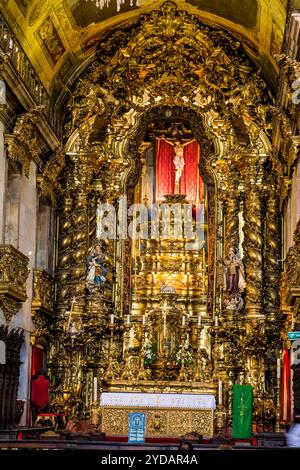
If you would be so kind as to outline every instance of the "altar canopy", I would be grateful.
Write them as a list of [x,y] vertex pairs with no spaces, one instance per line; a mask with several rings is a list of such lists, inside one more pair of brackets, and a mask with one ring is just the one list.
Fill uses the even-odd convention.
[[[179,194],[186,195],[189,202],[197,203],[201,200],[202,184],[202,180],[199,174],[200,150],[199,143],[195,140],[183,145],[183,155],[184,163],[179,183]],[[178,193],[175,189],[175,179],[176,169],[174,161],[176,154],[174,146],[170,143],[163,139],[156,139],[156,201],[159,202],[164,200],[164,196],[171,194]]]

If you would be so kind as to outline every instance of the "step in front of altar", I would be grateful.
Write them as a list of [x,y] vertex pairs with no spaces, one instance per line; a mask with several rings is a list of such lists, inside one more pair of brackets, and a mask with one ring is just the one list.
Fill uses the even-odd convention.
[[146,415],[146,437],[179,437],[187,433],[196,432],[204,437],[209,438],[213,436],[214,411],[215,407],[215,396],[212,394],[189,394],[124,392],[102,392],[100,400],[100,405],[102,417],[102,431],[111,436],[128,436],[129,418],[129,412],[144,412]]

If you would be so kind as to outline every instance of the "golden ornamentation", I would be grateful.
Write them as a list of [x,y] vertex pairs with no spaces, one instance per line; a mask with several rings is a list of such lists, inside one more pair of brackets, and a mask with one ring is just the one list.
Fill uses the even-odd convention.
[[245,202],[245,214],[244,235],[244,240],[243,244],[245,259],[245,270],[247,286],[246,289],[246,303],[245,307],[248,315],[261,313],[262,308],[261,304],[262,300],[262,232],[261,207],[261,196],[256,185],[257,171],[255,165],[257,165],[257,159],[249,159],[249,169],[246,175]]
[[[50,329],[51,347],[49,367],[57,385],[54,390],[57,406],[74,415],[90,413],[92,404],[91,381],[96,371],[101,390],[215,393],[215,382],[220,376],[223,380],[227,419],[231,418],[232,384],[239,378],[253,384],[258,397],[265,380],[266,335],[278,334],[266,325],[256,325],[255,321],[263,312],[263,256],[267,263],[266,277],[276,283],[266,288],[266,307],[276,300],[277,273],[275,267],[278,225],[277,200],[267,199],[267,215],[261,200],[267,196],[261,192],[266,174],[264,163],[268,161],[277,179],[283,175],[281,164],[274,156],[269,141],[271,107],[264,101],[266,85],[255,71],[239,43],[225,33],[205,26],[171,2],[167,2],[129,28],[113,32],[99,47],[99,55],[75,84],[68,104],[69,114],[65,126],[68,152],[58,151],[47,164],[39,181],[42,192],[50,196],[53,202],[58,198],[59,226],[57,284],[57,311],[61,319]],[[137,272],[132,273],[132,245],[129,239],[101,240],[111,278],[103,292],[86,294],[85,285],[85,260],[96,238],[96,210],[100,202],[112,203],[117,210],[119,196],[127,196],[128,206],[133,203],[145,156],[143,138],[151,123],[166,120],[190,123],[192,133],[201,144],[201,171],[207,186],[208,221],[207,253],[186,249],[183,239],[165,240],[161,237],[145,242],[136,260]],[[234,248],[240,246],[239,217],[242,209],[244,222],[244,261],[247,282],[246,303],[247,318],[240,309],[233,324],[233,315],[222,316],[225,304],[221,285],[216,290],[216,259],[221,260]],[[149,410],[149,431],[152,436],[196,431],[207,436],[213,433],[213,418],[200,412],[172,410],[172,421],[169,410]],[[127,433],[127,410],[104,410],[104,430],[113,434]],[[72,317],[78,333],[73,339],[67,327],[73,295],[77,298]],[[152,362],[145,365],[145,356],[148,342],[156,353]],[[166,203],[185,203],[182,196],[173,195]],[[263,240],[262,216],[266,217],[267,240]],[[212,328],[213,314],[218,311],[220,325]],[[218,430],[226,418],[220,410]],[[282,132],[291,135],[282,117]],[[108,320],[114,312],[115,323],[112,328]],[[266,360],[273,375],[272,364]],[[267,258],[265,244],[270,251]]]
[[62,193],[63,189],[60,183],[59,178],[62,172],[65,167],[65,154],[63,151],[59,150],[50,157],[46,164],[42,175],[37,175],[37,182],[42,194],[45,196],[49,196],[53,205],[56,205],[57,199]]
[[8,146],[8,157],[12,160],[20,162],[23,165],[24,173],[27,177],[29,176],[30,164],[31,161],[37,161],[41,153],[41,148],[38,142],[36,124],[39,118],[40,113],[44,106],[37,106],[29,111],[17,117],[17,118],[12,135],[6,135],[5,141]]
[[280,225],[279,220],[279,199],[277,193],[277,189],[272,184],[270,193],[267,198],[266,219],[266,238],[265,261],[264,286],[264,302],[265,310],[269,317],[274,320],[275,316],[279,309],[279,298],[278,293],[280,266],[279,265],[280,252],[279,237],[279,229]]
[[26,282],[29,272],[28,267],[29,259],[22,253],[11,245],[0,245],[0,306],[3,310],[6,321],[9,322],[12,316],[16,314],[21,307],[23,302],[27,299],[26,286]]
[[31,339],[34,343],[38,337],[40,344],[46,336],[48,337],[49,332],[48,330],[50,322],[54,315],[54,278],[45,270],[35,268],[37,269],[33,269],[33,296],[31,309],[32,311],[32,320],[36,328]]
[[[160,409],[142,408],[146,415],[146,433],[147,437],[156,437],[181,436],[187,433],[196,432],[208,438],[213,436],[213,410],[207,409],[198,409],[194,410],[190,409],[185,410],[181,409]],[[127,436],[129,427],[128,413],[140,411],[140,408],[131,408],[101,407],[102,417],[102,430],[108,435]]]
[[53,314],[54,287],[54,280],[52,276],[46,271],[43,269],[34,268],[33,271],[33,288],[32,311],[40,311],[46,314]]

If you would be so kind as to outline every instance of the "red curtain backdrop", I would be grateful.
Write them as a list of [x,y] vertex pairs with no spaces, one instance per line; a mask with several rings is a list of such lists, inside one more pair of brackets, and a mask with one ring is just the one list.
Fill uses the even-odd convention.
[[291,417],[291,413],[290,404],[291,406],[290,397],[290,353],[288,349],[284,349],[282,355],[282,371],[281,394],[281,421],[289,424]]
[[43,369],[43,365],[44,353],[43,349],[39,348],[35,346],[32,346],[32,364],[31,375],[33,376],[41,369]]
[[174,147],[163,139],[156,139],[156,201],[160,201],[164,200],[164,195],[174,194],[175,184],[175,169],[173,161],[175,156]]
[[[174,194],[175,186],[175,167],[174,163],[175,153],[173,146],[163,139],[156,139],[156,201],[163,201],[165,195]],[[199,174],[200,147],[197,141],[192,141],[192,142],[184,146],[184,158],[185,162],[180,181],[180,194],[185,194],[190,202],[196,202],[201,200],[202,194],[202,180]]]
[[200,149],[199,145],[197,141],[192,141],[192,142],[184,146],[184,158],[185,164],[182,173],[180,181],[180,194],[184,194],[187,196],[187,200],[191,202],[195,202],[201,200],[201,179],[199,173],[199,169]]

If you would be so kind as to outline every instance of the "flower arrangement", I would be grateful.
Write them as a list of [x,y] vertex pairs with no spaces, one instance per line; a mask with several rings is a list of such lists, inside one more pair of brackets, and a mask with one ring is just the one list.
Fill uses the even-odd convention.
[[154,343],[146,342],[144,350],[144,364],[146,365],[150,365],[154,363],[157,357],[156,353],[157,347],[156,343]]
[[[193,363],[194,359],[194,355],[193,352],[190,351],[188,346],[186,343],[184,346],[184,363],[185,365],[189,365]],[[174,361],[176,365],[180,365],[181,364],[182,356],[182,345],[177,345],[174,356]]]

